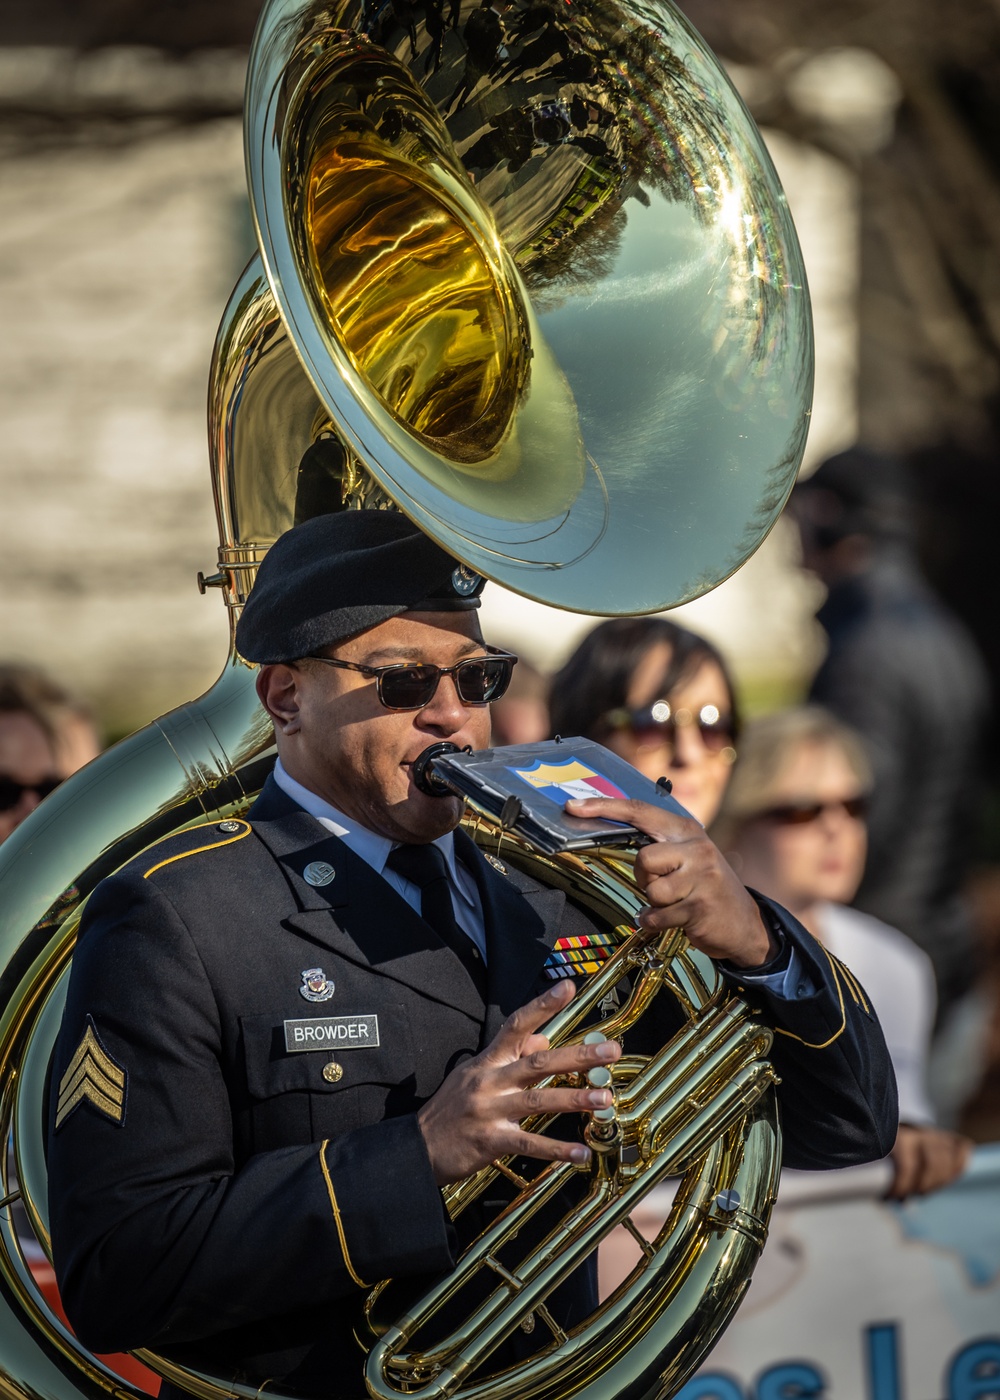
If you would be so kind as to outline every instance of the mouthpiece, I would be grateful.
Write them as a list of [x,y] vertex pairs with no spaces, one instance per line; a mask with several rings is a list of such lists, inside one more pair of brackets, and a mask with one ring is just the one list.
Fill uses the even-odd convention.
[[419,790],[430,796],[439,797],[453,795],[452,789],[438,778],[433,771],[433,761],[442,755],[458,753],[463,751],[460,747],[449,741],[441,741],[427,747],[413,763],[412,772],[414,781]]

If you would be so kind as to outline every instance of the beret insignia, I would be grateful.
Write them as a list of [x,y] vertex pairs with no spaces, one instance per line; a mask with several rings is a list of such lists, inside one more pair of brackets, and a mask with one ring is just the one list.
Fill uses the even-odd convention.
[[460,597],[468,598],[473,596],[481,587],[484,581],[482,575],[470,569],[465,564],[460,564],[454,570],[451,576],[451,586]]
[[118,1126],[124,1124],[127,1086],[127,1072],[109,1053],[100,1041],[93,1018],[88,1015],[84,1034],[60,1082],[55,1127],[59,1129],[80,1104],[87,1102],[99,1113]]

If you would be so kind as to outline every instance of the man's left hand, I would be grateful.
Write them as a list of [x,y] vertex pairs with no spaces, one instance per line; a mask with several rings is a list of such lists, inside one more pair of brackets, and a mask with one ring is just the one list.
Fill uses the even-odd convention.
[[759,907],[699,823],[637,800],[607,798],[569,801],[566,805],[568,815],[625,822],[652,838],[652,843],[640,849],[635,860],[635,880],[650,902],[639,918],[641,926],[655,930],[682,927],[690,942],[712,958],[728,960],[738,967],[750,969],[770,961],[778,952],[777,941],[763,920]]

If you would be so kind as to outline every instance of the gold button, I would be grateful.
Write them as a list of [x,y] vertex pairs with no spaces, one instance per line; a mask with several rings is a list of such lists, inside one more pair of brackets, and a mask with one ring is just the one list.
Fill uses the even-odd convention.
[[323,1077],[327,1082],[333,1084],[339,1082],[343,1075],[343,1068],[341,1064],[332,1060],[324,1066],[322,1071]]

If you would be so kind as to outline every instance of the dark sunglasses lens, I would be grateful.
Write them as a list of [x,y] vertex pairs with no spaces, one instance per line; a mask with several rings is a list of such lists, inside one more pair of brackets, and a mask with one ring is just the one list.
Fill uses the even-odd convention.
[[7,777],[0,777],[0,811],[7,811],[15,807],[20,800],[24,789],[21,784]]
[[435,666],[413,665],[387,671],[380,678],[380,694],[382,702],[387,708],[418,709],[429,703],[435,691],[441,671]]
[[[639,741],[646,744],[660,743],[672,746],[676,741],[677,728],[674,719],[655,721],[646,710],[632,715],[629,728]],[[715,723],[697,722],[697,727],[703,744],[711,753],[718,753],[734,744],[734,735],[731,723],[725,719]]]
[[725,749],[733,746],[734,736],[732,725],[727,721],[721,720],[714,724],[700,722],[699,727],[702,740],[706,748],[713,753],[718,753]]
[[508,658],[474,658],[460,664],[455,673],[456,682],[460,697],[467,704],[482,705],[499,698],[506,691],[512,675],[513,661]]
[[772,821],[780,825],[805,825],[818,819],[823,810],[822,804],[791,805],[777,808],[766,814]]
[[0,777],[0,811],[8,811],[17,806],[25,793],[30,792],[35,794],[39,800],[43,800],[60,786],[62,780],[57,777],[51,777],[34,784],[22,784],[9,777]]
[[[458,665],[452,673],[461,699],[467,705],[484,705],[501,696],[507,688],[512,674],[513,660],[508,658],[473,658]],[[417,709],[429,704],[435,694],[442,670],[434,665],[402,666],[383,673],[380,679],[382,703],[388,708]]]
[[767,816],[773,821],[782,825],[801,825],[816,821],[824,812],[833,809],[843,810],[850,818],[861,820],[865,817],[869,805],[867,796],[862,795],[837,802],[793,805],[773,809]]

